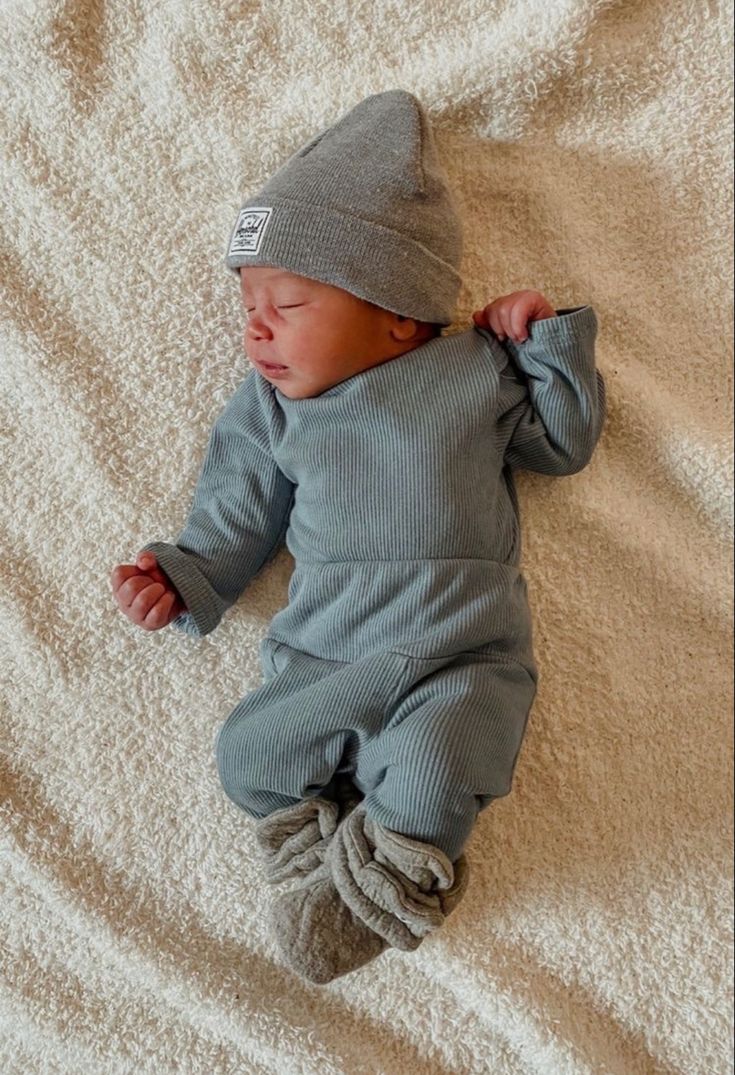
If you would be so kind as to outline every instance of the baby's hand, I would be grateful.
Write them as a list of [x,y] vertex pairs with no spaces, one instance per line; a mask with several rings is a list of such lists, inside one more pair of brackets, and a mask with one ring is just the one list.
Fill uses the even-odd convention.
[[132,622],[146,630],[152,631],[163,628],[186,609],[181,597],[169,579],[158,566],[155,555],[147,550],[138,554],[135,565],[121,564],[115,567],[111,574],[111,582],[114,596],[120,609]]
[[483,309],[472,314],[473,319],[478,327],[489,329],[502,341],[506,335],[516,342],[523,342],[527,337],[527,326],[528,322],[557,316],[555,310],[544,296],[538,291],[526,290],[513,293],[494,300]]

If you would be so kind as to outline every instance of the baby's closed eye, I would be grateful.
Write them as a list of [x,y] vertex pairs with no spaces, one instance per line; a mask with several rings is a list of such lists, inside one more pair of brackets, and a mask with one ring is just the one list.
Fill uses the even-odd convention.
[[[294,309],[306,305],[305,303],[299,303],[297,304],[292,304],[276,305],[275,309],[281,310],[286,309]],[[249,314],[254,312],[255,308],[253,307],[246,307],[245,312]]]

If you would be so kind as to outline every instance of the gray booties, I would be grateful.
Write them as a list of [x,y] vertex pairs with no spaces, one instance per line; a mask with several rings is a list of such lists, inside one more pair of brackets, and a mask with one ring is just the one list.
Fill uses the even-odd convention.
[[[262,855],[266,880],[273,884],[307,875],[323,862],[326,850],[340,822],[360,801],[360,794],[346,775],[338,774],[322,795],[296,803],[292,806],[277,810],[257,822],[255,836]],[[333,794],[334,800],[324,795]]]
[[326,851],[316,868],[295,887],[276,898],[271,911],[272,936],[285,963],[307,981],[323,984],[361,967],[391,946],[411,951],[420,945],[425,936],[439,928],[464,895],[470,871],[463,854],[454,865],[440,849],[391,831],[368,818],[362,805],[356,806],[343,819],[326,843]]
[[315,798],[275,811],[256,824],[256,839],[262,854],[265,874],[268,882],[276,883],[308,875],[323,862],[327,847],[336,830],[339,819],[339,807],[337,803],[320,798]]

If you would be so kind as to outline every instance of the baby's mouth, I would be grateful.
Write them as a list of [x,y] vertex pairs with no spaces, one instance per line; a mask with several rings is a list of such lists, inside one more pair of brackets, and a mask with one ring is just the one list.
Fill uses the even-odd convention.
[[288,367],[280,364],[270,363],[264,362],[266,361],[256,359],[255,362],[257,366],[267,373],[275,373],[282,372],[288,369]]

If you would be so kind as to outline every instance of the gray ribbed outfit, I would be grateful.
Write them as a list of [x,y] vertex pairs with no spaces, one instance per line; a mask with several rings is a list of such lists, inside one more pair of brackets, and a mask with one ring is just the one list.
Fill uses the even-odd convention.
[[529,324],[525,343],[500,342],[479,327],[432,339],[414,350],[356,374],[315,397],[292,401],[254,370],[246,376],[214,424],[188,520],[176,543],[148,543],[188,607],[173,626],[195,636],[207,635],[284,540],[295,561],[286,607],[274,616],[262,645],[264,684],[241,699],[219,731],[216,755],[222,784],[229,797],[256,819],[317,794],[329,799],[336,773],[350,773],[369,817],[396,832],[432,844],[456,862],[481,809],[509,791],[538,681],[526,584],[520,569],[521,535],[512,467],[558,476],[576,473],[590,461],[605,419],[605,385],[593,358],[598,319],[588,305]]

